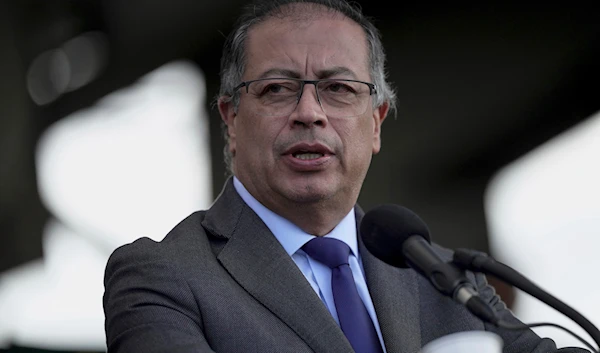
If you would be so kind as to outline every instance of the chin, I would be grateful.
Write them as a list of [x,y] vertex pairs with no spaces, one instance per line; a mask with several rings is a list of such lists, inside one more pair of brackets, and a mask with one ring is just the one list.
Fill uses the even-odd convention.
[[284,189],[284,194],[292,201],[300,203],[312,203],[321,201],[326,200],[332,197],[334,193],[330,185],[323,187],[324,184],[322,183],[313,183],[301,185],[296,184],[288,187]]

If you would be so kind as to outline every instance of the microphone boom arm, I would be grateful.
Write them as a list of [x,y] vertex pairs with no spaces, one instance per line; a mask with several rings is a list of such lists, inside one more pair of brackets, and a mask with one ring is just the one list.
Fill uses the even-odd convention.
[[505,282],[514,286],[538,299],[571,319],[583,328],[600,347],[600,331],[587,319],[573,308],[547,292],[512,268],[491,258],[484,253],[467,249],[456,249],[454,253],[453,263],[464,269],[492,275]]

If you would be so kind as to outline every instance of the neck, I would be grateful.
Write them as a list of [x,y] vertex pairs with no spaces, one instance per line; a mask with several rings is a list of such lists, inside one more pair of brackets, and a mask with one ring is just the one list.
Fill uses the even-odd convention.
[[262,192],[253,184],[251,179],[246,180],[237,176],[242,185],[249,194],[266,208],[291,222],[307,233],[316,236],[323,236],[331,232],[353,208],[357,200],[360,188],[356,188],[349,187],[343,188],[330,195],[314,195],[307,197],[304,195],[299,196],[292,193],[287,194],[279,192]]
[[266,206],[274,212],[285,218],[307,233],[316,236],[323,236],[331,232],[337,226],[353,207],[353,203],[350,207],[341,207],[338,205],[328,207],[327,202],[322,202],[311,204],[296,204],[284,207],[274,207]]
[[350,196],[356,194],[348,190],[330,198],[325,199],[301,200],[294,200],[279,195],[279,197],[264,197],[269,194],[257,192],[253,189],[251,184],[247,185],[240,180],[242,187],[257,201],[263,206],[294,224],[307,233],[316,236],[323,236],[331,232],[348,214],[353,208],[357,199]]

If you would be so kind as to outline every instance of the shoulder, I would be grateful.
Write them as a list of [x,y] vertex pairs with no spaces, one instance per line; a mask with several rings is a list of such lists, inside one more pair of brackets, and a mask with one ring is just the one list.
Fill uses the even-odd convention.
[[209,247],[208,243],[207,234],[202,225],[202,220],[204,219],[205,211],[199,211],[191,214],[179,223],[160,241],[156,241],[146,237],[142,237],[130,243],[125,244],[115,249],[111,254],[108,260],[106,268],[106,274],[108,275],[118,268],[134,265],[138,266],[151,263],[155,265],[161,263],[168,264],[169,268],[177,265],[177,259],[185,259],[184,255],[193,248],[197,251],[201,251],[202,247]]

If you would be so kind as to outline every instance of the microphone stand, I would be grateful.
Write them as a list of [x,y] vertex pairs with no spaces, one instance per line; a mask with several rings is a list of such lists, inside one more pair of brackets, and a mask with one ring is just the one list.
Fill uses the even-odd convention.
[[567,316],[583,328],[592,338],[600,347],[600,331],[586,318],[574,309],[542,289],[515,270],[508,266],[493,259],[486,254],[478,251],[467,249],[455,249],[452,263],[464,269],[492,275],[516,287],[538,299]]

